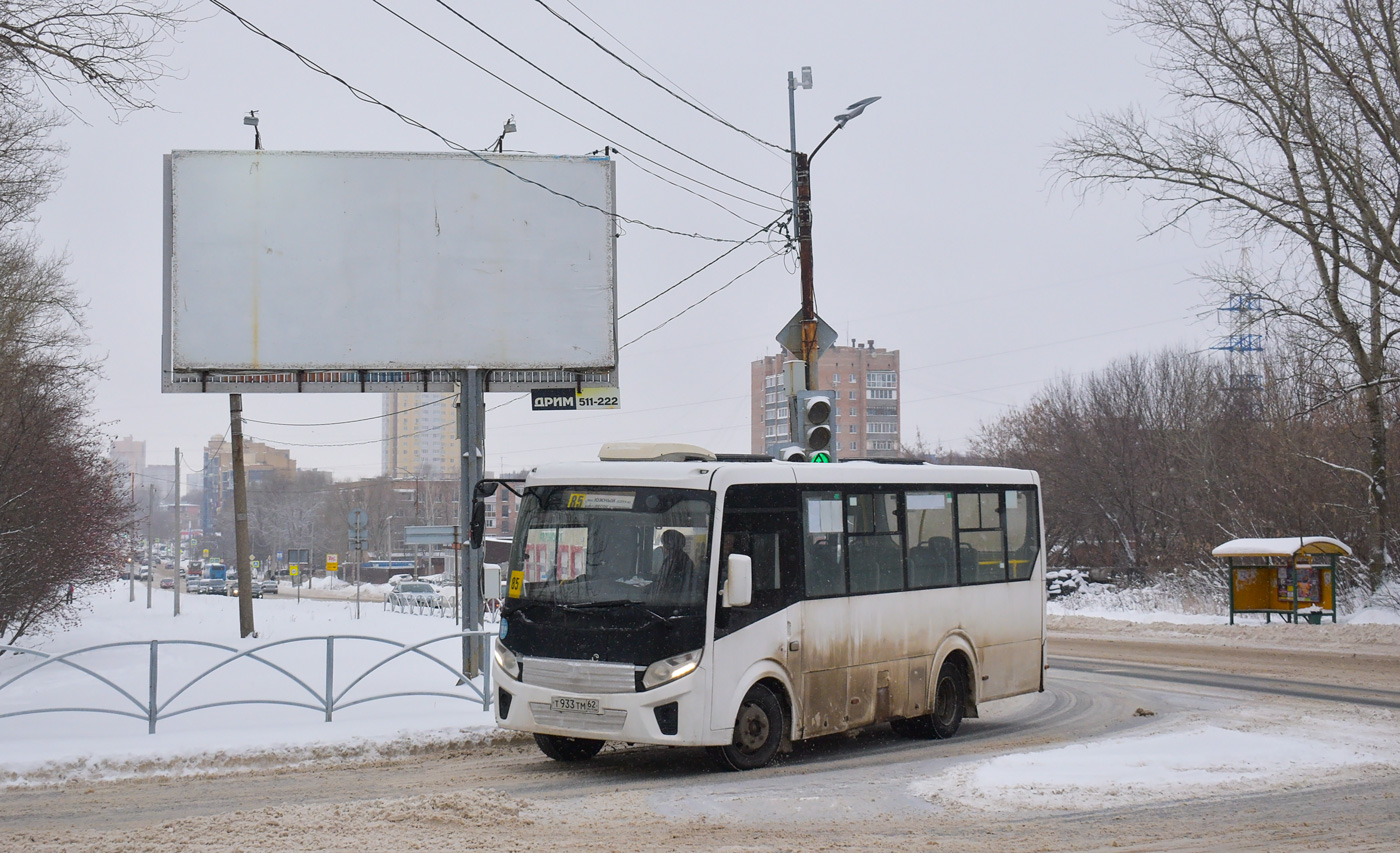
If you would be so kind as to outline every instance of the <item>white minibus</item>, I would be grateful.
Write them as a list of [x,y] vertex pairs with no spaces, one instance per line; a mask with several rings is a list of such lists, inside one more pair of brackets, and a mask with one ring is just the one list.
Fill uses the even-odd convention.
[[492,665],[497,721],[503,728],[533,733],[544,754],[564,762],[592,758],[606,741],[706,747],[726,769],[757,769],[795,741],[887,722],[902,736],[947,738],[986,701],[1042,690],[1045,661],[1045,553],[1037,474],[1026,470],[872,460],[817,464],[677,451],[670,445],[651,455],[668,461],[606,461],[541,465],[525,481]]

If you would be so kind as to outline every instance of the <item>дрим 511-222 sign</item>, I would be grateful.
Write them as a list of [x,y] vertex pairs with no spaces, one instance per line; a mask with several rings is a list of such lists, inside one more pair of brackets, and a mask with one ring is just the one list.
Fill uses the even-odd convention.
[[547,389],[531,389],[532,411],[550,411],[588,409],[613,409],[620,408],[620,400],[619,389],[615,387],[593,387],[576,390],[571,388]]

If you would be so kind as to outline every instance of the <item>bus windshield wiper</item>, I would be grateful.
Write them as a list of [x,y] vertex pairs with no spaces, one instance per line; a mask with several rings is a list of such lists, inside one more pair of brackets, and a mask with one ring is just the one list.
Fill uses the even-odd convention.
[[591,610],[610,609],[628,607],[639,610],[656,620],[664,624],[669,624],[667,619],[649,608],[636,601],[629,599],[617,599],[613,600],[572,604],[559,604],[560,607],[573,611],[586,612]]

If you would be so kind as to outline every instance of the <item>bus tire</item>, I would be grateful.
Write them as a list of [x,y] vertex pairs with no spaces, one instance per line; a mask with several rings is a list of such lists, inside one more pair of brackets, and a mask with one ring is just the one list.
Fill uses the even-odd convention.
[[780,747],[783,738],[784,714],[780,702],[766,686],[755,684],[746,694],[737,713],[732,743],[726,746],[709,748],[710,755],[722,769],[740,771],[761,768],[770,762]]
[[563,762],[576,762],[589,760],[595,756],[604,745],[604,741],[600,740],[559,736],[537,733],[533,736],[541,751],[549,758]]
[[891,729],[895,734],[912,739],[950,739],[958,730],[966,709],[966,682],[961,666],[949,659],[943,664],[936,683],[932,709],[930,713],[919,717],[891,720]]
[[940,739],[952,738],[957,731],[966,711],[967,691],[966,680],[961,666],[953,660],[946,660],[941,668],[935,688],[931,711],[928,717],[932,737]]

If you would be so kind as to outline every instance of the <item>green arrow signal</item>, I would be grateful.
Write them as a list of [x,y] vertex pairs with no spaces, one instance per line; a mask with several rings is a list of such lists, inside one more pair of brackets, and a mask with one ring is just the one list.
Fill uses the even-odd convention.
[[809,462],[814,463],[829,463],[832,461],[829,453],[825,451],[816,451],[810,457]]

